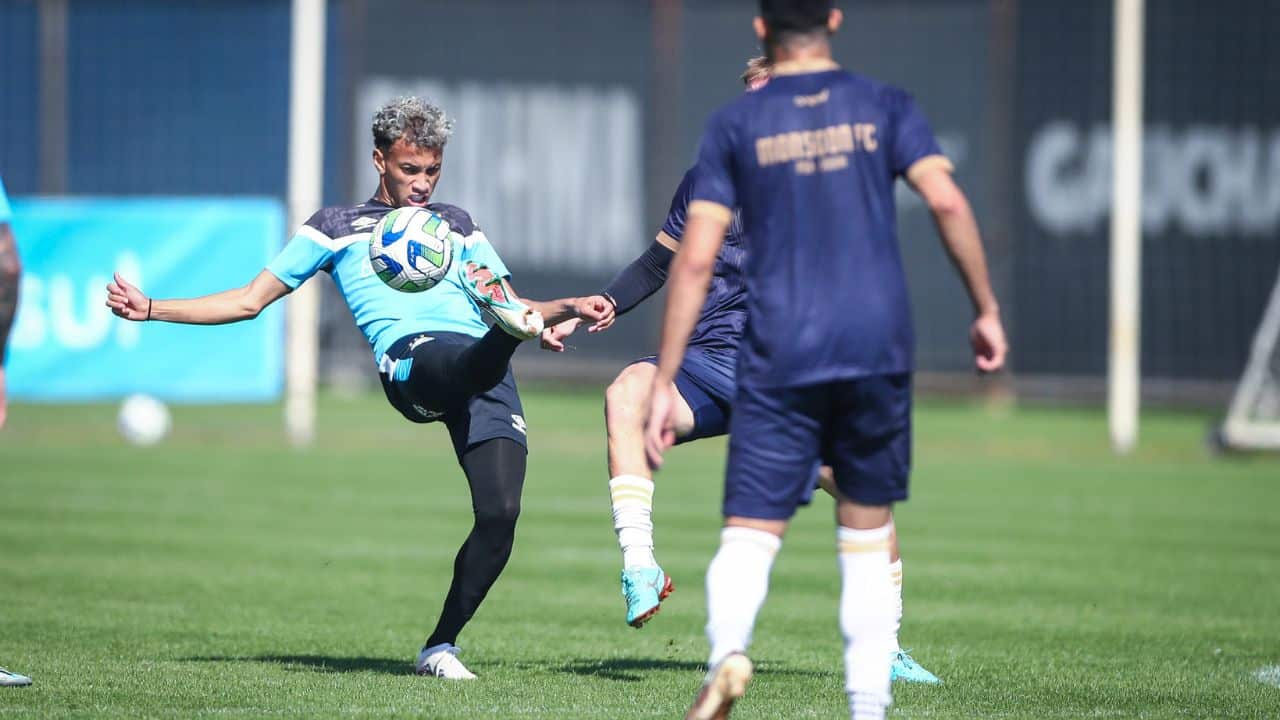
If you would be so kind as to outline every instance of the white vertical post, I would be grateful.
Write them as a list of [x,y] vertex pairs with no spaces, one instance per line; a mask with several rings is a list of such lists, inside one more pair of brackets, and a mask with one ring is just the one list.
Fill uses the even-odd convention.
[[[300,226],[321,205],[323,188],[323,139],[326,14],[326,0],[292,0],[287,209],[288,223],[291,230]],[[285,423],[290,442],[298,446],[310,444],[314,437],[316,410],[315,405],[318,359],[319,288],[313,283],[307,283],[291,294],[288,302],[287,323]]]
[[1113,101],[1113,197],[1111,223],[1110,320],[1108,407],[1111,442],[1116,453],[1125,454],[1133,450],[1137,441],[1140,396],[1141,304],[1141,233],[1144,43],[1144,0],[1114,0]]

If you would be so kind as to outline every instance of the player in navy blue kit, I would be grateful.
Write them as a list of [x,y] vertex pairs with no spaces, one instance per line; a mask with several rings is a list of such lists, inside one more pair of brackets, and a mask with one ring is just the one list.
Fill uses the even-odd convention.
[[991,372],[1003,366],[1006,344],[976,222],[924,117],[906,92],[839,69],[831,59],[829,38],[843,19],[830,0],[764,0],[754,26],[775,64],[770,84],[744,96],[714,114],[702,139],[688,224],[670,271],[670,290],[645,442],[654,466],[675,439],[674,382],[702,305],[722,239],[737,207],[748,242],[744,268],[748,319],[739,352],[724,497],[721,545],[707,572],[709,671],[687,718],[724,718],[754,672],[745,651],[768,588],[768,576],[789,520],[810,487],[814,463],[831,465],[837,490],[837,538],[843,587],[839,616],[845,643],[846,687],[853,719],[883,718],[889,704],[893,609],[889,548],[892,504],[906,499],[911,449],[911,379],[915,348],[909,301],[897,240],[893,184],[901,176],[927,201],[948,251],[963,278],[976,312],[970,335],[978,369]]
[[[429,201],[442,176],[444,148],[453,125],[440,109],[415,98],[400,98],[379,109],[373,120],[373,161],[380,178],[377,194],[360,205],[321,209],[306,222],[276,259],[246,286],[191,300],[152,300],[118,275],[108,287],[107,305],[121,318],[138,321],[156,320],[192,324],[217,324],[249,320],[320,271],[330,273],[371,346],[388,401],[408,420],[421,423],[440,421],[446,424],[471,491],[475,524],[455,560],[452,583],[436,625],[419,654],[414,667],[419,674],[459,680],[476,677],[457,658],[456,638],[475,612],[511,556],[526,468],[526,424],[509,362],[520,343],[541,333],[543,318],[553,324],[573,317],[600,321],[613,317],[613,307],[600,296],[540,302],[517,298],[507,280],[509,273],[491,244],[464,209]],[[369,260],[369,238],[379,219],[397,207],[424,207],[439,216],[458,237],[453,271],[429,291],[413,294],[392,290],[375,276]],[[496,322],[491,329],[485,322],[482,309]]]
[[[644,408],[656,369],[656,356],[647,356],[625,368],[606,391],[606,416],[611,502],[615,530],[623,554],[622,593],[626,603],[626,623],[639,629],[658,612],[661,602],[675,589],[671,580],[659,566],[654,553],[653,497],[655,488],[644,453]],[[734,392],[738,347],[746,319],[746,298],[743,273],[745,244],[739,217],[735,214],[718,254],[708,292],[676,380],[676,443],[727,434]],[[694,184],[694,169],[688,170],[679,184],[660,232],[645,253],[619,273],[602,294],[615,305],[618,317],[635,307],[666,283],[668,267],[683,235]],[[898,646],[896,629],[902,617],[902,567],[894,534],[891,543],[896,615],[892,670],[892,679],[936,684],[940,680]],[[768,83],[770,66],[765,56],[750,59],[741,78],[748,90],[757,90]],[[544,331],[543,347],[563,351],[563,339],[575,329],[579,320],[571,320]],[[821,486],[834,493],[830,468],[821,467]],[[595,325],[596,331],[608,328],[612,321]]]

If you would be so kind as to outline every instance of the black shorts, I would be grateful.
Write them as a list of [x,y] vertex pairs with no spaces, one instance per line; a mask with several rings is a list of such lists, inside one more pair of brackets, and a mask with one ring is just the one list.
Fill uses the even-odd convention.
[[526,423],[513,374],[509,365],[502,381],[490,390],[474,395],[457,392],[458,379],[445,376],[424,378],[416,377],[412,385],[408,381],[416,364],[419,372],[440,364],[429,362],[433,353],[453,353],[476,342],[476,338],[461,333],[433,332],[407,336],[395,342],[379,360],[379,376],[388,401],[407,419],[417,423],[444,422],[449,431],[455,452],[459,458],[470,448],[482,442],[497,438],[508,438],[527,448]]

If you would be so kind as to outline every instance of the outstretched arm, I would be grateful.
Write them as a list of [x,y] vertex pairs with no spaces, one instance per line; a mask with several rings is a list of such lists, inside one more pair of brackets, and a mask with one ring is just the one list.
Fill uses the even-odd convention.
[[[587,332],[600,332],[611,327],[616,318],[632,309],[649,297],[666,283],[670,265],[680,242],[661,230],[651,245],[638,257],[617,274],[610,283],[600,294],[612,306],[613,312],[607,318],[593,324]],[[541,344],[544,349],[561,352],[566,348],[562,341],[578,329],[578,319],[571,319],[558,324],[548,324],[542,335]]]
[[[650,246],[640,256],[618,273],[601,294],[613,304],[617,315],[622,315],[634,308],[662,287],[667,282],[669,269],[680,242],[665,231],[661,231]],[[599,330],[607,329],[606,325]]]
[[175,299],[161,300],[148,297],[116,273],[113,281],[107,287],[107,305],[116,316],[133,321],[157,320],[177,323],[210,325],[231,323],[256,318],[264,308],[289,293],[290,289],[269,271],[263,270],[246,286],[191,299]]
[[[21,275],[21,268],[14,240],[7,221],[0,220],[0,428],[4,427],[7,416],[7,406],[6,383],[4,365],[6,354],[8,335],[16,313]],[[0,185],[0,201],[4,200],[3,187]]]
[[598,324],[607,321],[611,323],[614,312],[613,306],[604,297],[598,295],[585,297],[574,297],[548,301],[536,301],[521,297],[521,301],[542,315],[545,325],[552,326],[571,319],[581,319],[593,321]]
[[9,224],[5,221],[0,221],[0,373],[2,371],[8,334],[16,314],[21,273],[21,267],[12,233]]
[[996,298],[990,284],[985,254],[978,227],[968,201],[947,170],[936,165],[930,165],[914,176],[909,175],[911,184],[927,203],[952,262],[963,279],[976,316],[969,333],[978,369],[984,372],[995,372],[1003,366],[1008,348]]

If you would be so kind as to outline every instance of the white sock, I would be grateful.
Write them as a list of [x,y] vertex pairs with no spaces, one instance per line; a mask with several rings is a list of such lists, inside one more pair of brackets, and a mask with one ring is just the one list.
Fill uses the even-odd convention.
[[658,565],[653,553],[652,503],[654,484],[650,479],[635,475],[622,475],[609,480],[614,526],[623,555],[624,568],[651,567]]
[[767,594],[770,573],[774,558],[781,546],[781,538],[765,531],[740,527],[727,527],[722,529],[720,546],[708,569],[706,578],[708,619],[706,630],[711,648],[708,666],[713,666],[729,654],[745,651],[749,644],[755,620]]
[[878,529],[860,530],[843,527],[838,528],[839,561],[842,575],[842,590],[840,604],[840,623],[845,643],[846,690],[848,695],[851,715],[854,720],[882,720],[891,701],[890,678],[894,610],[889,558],[889,542],[892,526],[887,525]]
[[898,638],[903,614],[903,601],[902,588],[903,578],[902,561],[900,557],[898,560],[890,564],[890,575],[892,584],[895,610],[893,628],[893,641],[892,652],[896,652],[901,650],[900,642]]

